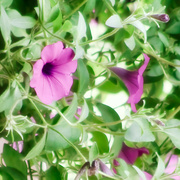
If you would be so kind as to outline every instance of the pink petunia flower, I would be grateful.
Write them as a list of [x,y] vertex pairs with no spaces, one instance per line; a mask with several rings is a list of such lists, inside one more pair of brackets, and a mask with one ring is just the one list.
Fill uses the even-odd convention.
[[40,59],[34,64],[33,69],[33,78],[31,79],[30,86],[35,89],[37,95],[42,102],[46,104],[50,104],[54,101],[58,100],[68,95],[70,91],[73,81],[72,75],[70,74],[75,72],[77,67],[77,60],[72,60],[75,54],[71,48],[64,48],[63,43],[59,41],[59,42],[49,45],[48,45],[42,50],[41,55],[41,59]]
[[[120,158],[124,160],[127,164],[131,164],[131,165],[135,163],[136,159],[144,154],[149,154],[149,150],[144,147],[140,148],[136,148],[128,147],[124,142],[121,149],[121,150],[118,156],[116,157],[119,158]],[[115,161],[113,162],[115,166],[119,166],[119,162],[117,160],[113,160]]]
[[[167,158],[166,156],[165,162],[167,165],[164,171],[165,174],[172,175],[171,178],[172,179],[176,180],[180,180],[180,176],[176,174],[173,174],[176,168],[177,168],[178,162],[178,155],[174,155],[170,152],[169,154],[168,152]],[[146,172],[144,172],[145,176],[146,176],[146,180],[150,180],[154,177],[152,175]],[[142,179],[143,178],[139,179],[142,180]]]
[[109,69],[117,75],[124,83],[128,90],[130,95],[128,100],[127,102],[131,104],[132,111],[135,112],[137,111],[135,105],[135,104],[139,102],[143,93],[143,86],[144,82],[143,78],[143,74],[149,62],[150,58],[145,54],[143,54],[145,59],[144,63],[138,70],[134,71],[129,71],[125,69],[117,67],[110,67]]

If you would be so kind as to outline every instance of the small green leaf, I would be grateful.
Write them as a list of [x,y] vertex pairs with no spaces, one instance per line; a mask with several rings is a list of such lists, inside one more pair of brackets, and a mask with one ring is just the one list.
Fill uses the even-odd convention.
[[168,135],[172,142],[175,146],[176,147],[179,149],[180,149],[180,143],[179,139],[180,135],[180,129],[178,128],[173,128],[169,129],[164,129],[164,132]]
[[153,177],[153,179],[160,179],[160,176],[164,173],[165,167],[165,165],[163,161],[159,155],[157,153],[158,159],[158,165],[156,169],[155,173]]
[[83,96],[86,91],[87,91],[89,83],[89,74],[87,68],[84,63],[83,60],[79,59],[78,62],[78,66],[77,68],[79,80],[78,90],[78,94],[81,96]]
[[40,140],[30,151],[24,158],[24,160],[27,160],[32,159],[37,156],[41,153],[44,147],[46,138],[46,133],[44,133],[44,134]]
[[[3,102],[3,106],[0,106],[0,112],[5,111],[5,115],[6,113],[8,116],[10,109],[11,111],[11,109],[15,102],[21,98],[21,93],[16,83],[17,82],[13,82],[11,86],[6,89],[0,97],[0,102]],[[20,109],[22,106],[22,101],[20,101],[17,105],[15,109],[16,111],[20,110]]]
[[153,134],[152,133],[149,128],[149,124],[147,120],[145,119],[140,120],[142,121],[137,122],[133,122],[133,123],[127,130],[125,134],[125,139],[132,142],[150,142],[155,140],[155,138]]
[[98,158],[99,152],[98,147],[96,143],[94,143],[91,147],[89,153],[89,160],[90,164],[96,159]]
[[86,37],[86,24],[83,16],[80,11],[79,14],[78,27],[77,25],[78,32],[77,39],[78,41],[82,39],[84,37]]
[[89,113],[89,109],[85,99],[84,100],[84,104],[82,108],[82,109],[79,120],[78,121],[79,123],[86,119],[87,118]]
[[[101,113],[102,115],[102,119],[103,117],[104,122],[108,123],[113,122],[120,120],[120,118],[116,111],[110,107],[106,105],[101,103],[97,103],[97,107]],[[108,127],[113,131],[117,131],[119,129],[120,125],[118,124],[116,125],[112,125]]]
[[25,162],[26,161],[22,161],[23,156],[7,144],[4,144],[3,153],[3,158],[6,165],[7,166],[11,167],[16,169],[22,173],[26,176],[27,176],[27,166]]
[[58,16],[59,16],[60,12],[59,4],[57,3],[51,10],[51,12],[47,21],[50,22],[54,21]]
[[1,8],[1,12],[0,23],[2,35],[4,39],[5,42],[8,42],[10,39],[10,33],[11,29],[10,24],[10,20],[6,12],[3,7],[2,5]]
[[97,144],[99,151],[100,154],[107,153],[109,152],[109,143],[106,135],[100,132],[96,131],[94,131],[93,133],[92,131],[93,138],[92,136],[92,141],[97,143]]
[[62,14],[60,13],[58,17],[53,21],[53,31],[54,33],[58,31],[61,27],[62,25]]
[[[74,92],[74,96],[72,101],[70,105],[67,109],[63,114],[68,120],[72,122],[74,118],[75,112],[76,114],[78,104],[77,100],[77,96]],[[60,121],[64,121],[64,119],[65,118],[61,117]]]
[[169,39],[166,34],[160,31],[159,30],[158,35],[160,39],[166,47],[169,47]]
[[135,47],[135,41],[133,35],[131,37],[124,40],[124,41],[128,48],[132,51]]
[[87,2],[83,11],[83,13],[87,14],[91,12],[92,12],[95,7],[96,3],[96,0],[90,0],[92,1],[87,1]]
[[61,30],[66,32],[70,31],[72,27],[72,23],[68,20],[66,20],[63,25],[62,24]]
[[122,28],[123,26],[120,18],[119,15],[115,14],[113,15],[107,19],[107,20],[105,24],[110,27],[117,28]]
[[144,43],[148,42],[147,41],[147,35],[146,30],[144,24],[140,21],[133,17],[132,17],[128,19],[129,24],[131,24],[138,29],[144,34]]
[[142,180],[146,180],[146,177],[143,171],[136,166],[134,165],[131,167],[133,167],[142,179]]

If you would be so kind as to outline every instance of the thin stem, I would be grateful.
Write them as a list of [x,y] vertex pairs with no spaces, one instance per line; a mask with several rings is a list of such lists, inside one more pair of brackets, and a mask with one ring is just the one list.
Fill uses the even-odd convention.
[[81,3],[75,8],[74,9],[73,11],[63,18],[63,22],[64,21],[72,15],[82,7],[88,0],[85,0]]
[[85,163],[87,160],[77,147],[70,141],[62,134],[51,126],[49,124],[48,127],[60,135],[69,145],[73,147],[82,158],[84,161]]
[[33,180],[33,177],[31,169],[30,161],[29,160],[27,161],[28,165],[29,172],[30,180]]
[[167,119],[170,119],[174,117],[180,110],[180,106],[178,106],[178,108],[172,112],[172,113],[168,115]]
[[46,29],[42,23],[41,24],[42,28],[48,33],[52,36],[55,37],[60,40],[66,44],[68,44],[68,45],[73,47],[76,46],[65,39],[61,38],[62,37],[57,36],[49,31],[49,30]]
[[79,45],[82,46],[86,45],[90,43],[96,42],[107,38],[115,34],[120,28],[117,28],[108,33],[94,40],[90,40],[85,42],[80,43]]
[[43,106],[48,108],[52,110],[56,110],[59,115],[62,116],[65,121],[71,126],[77,126],[77,124],[73,123],[70,122],[58,108],[50,106],[51,105],[47,105],[43,103],[37,99],[33,97],[30,96],[29,98],[36,101]]

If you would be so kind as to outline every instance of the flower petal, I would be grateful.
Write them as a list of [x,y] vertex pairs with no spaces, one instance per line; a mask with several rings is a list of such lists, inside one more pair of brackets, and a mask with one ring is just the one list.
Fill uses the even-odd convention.
[[63,44],[60,40],[59,42],[49,45],[45,46],[42,51],[41,53],[41,57],[44,62],[44,63],[51,62],[54,60],[59,59],[57,58],[61,57],[61,53],[62,53],[64,45]]
[[143,53],[144,58],[145,60],[144,59],[144,64],[140,67],[138,71],[141,76],[144,72],[148,64],[150,59],[147,55],[148,54]]
[[177,166],[178,162],[178,156],[176,155],[172,155],[169,160],[169,162],[164,172],[167,174],[172,174],[175,170]]
[[61,55],[56,57],[55,61],[52,62],[54,66],[55,65],[60,65],[65,64],[71,61],[72,61],[72,58],[73,60],[75,53],[74,55],[74,51],[70,48],[66,48],[61,51]]
[[39,81],[39,79],[42,73],[42,69],[44,64],[42,60],[41,59],[37,61],[36,62],[33,66],[33,77],[30,82],[30,86],[33,88],[37,86]]
[[[144,171],[144,172],[146,179],[147,180],[151,180],[153,176],[150,174]],[[142,178],[139,179],[142,180]]]
[[71,61],[65,64],[59,65],[54,66],[53,71],[54,72],[60,73],[63,74],[70,74],[75,72],[77,68],[77,60],[72,60],[74,61]]

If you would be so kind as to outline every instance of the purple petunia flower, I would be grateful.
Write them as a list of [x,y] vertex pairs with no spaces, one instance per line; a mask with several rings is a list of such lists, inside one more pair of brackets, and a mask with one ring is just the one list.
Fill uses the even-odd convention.
[[143,78],[143,74],[149,62],[150,58],[145,54],[143,54],[145,59],[144,63],[138,70],[134,71],[129,71],[125,69],[117,67],[110,67],[109,69],[115,73],[124,83],[128,90],[130,95],[128,100],[127,102],[131,104],[132,111],[134,112],[138,111],[136,109],[135,104],[139,102],[143,93],[143,86],[144,82]]
[[163,22],[167,23],[170,19],[168,15],[166,14],[154,14],[152,15],[151,16],[151,17],[160,21]]
[[77,67],[77,62],[76,60],[72,60],[75,54],[71,48],[64,48],[63,43],[59,41],[59,42],[55,43],[51,45],[48,45],[42,50],[41,55],[41,59],[40,59],[34,64],[33,69],[33,78],[31,79],[30,86],[35,89],[37,95],[42,102],[46,104],[50,104],[54,101],[58,100],[68,95],[70,91],[73,81],[72,75],[70,74],[75,72]]
[[[135,163],[136,159],[144,154],[149,154],[149,150],[144,147],[140,148],[136,148],[128,147],[124,142],[121,149],[121,150],[118,156],[116,157],[119,158],[120,158],[124,160],[127,164],[131,164],[131,165]],[[113,162],[115,166],[119,166],[119,162],[115,160],[113,161],[115,162]]]

